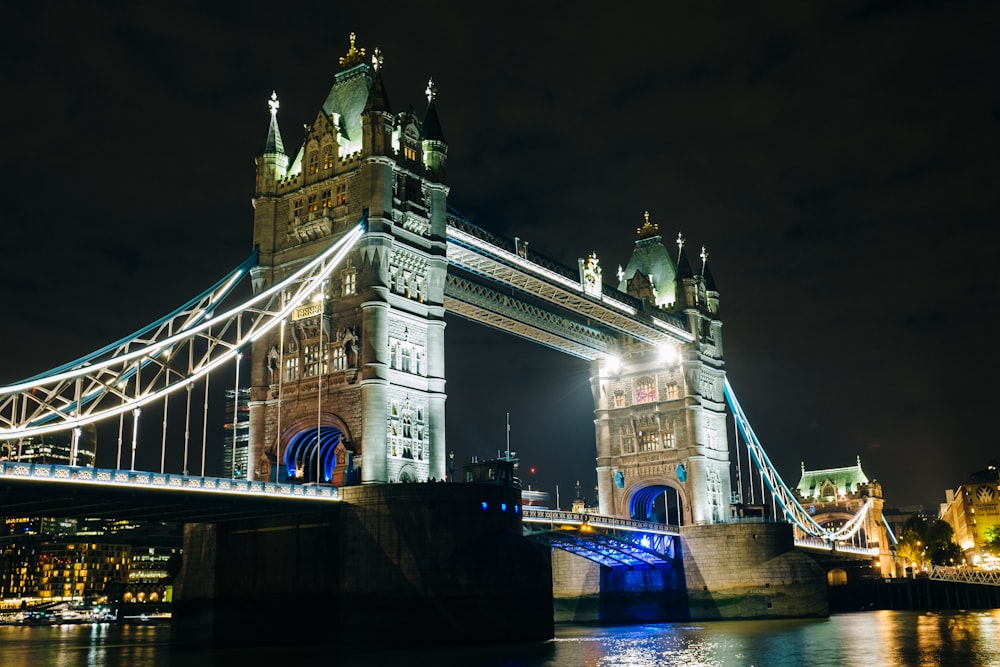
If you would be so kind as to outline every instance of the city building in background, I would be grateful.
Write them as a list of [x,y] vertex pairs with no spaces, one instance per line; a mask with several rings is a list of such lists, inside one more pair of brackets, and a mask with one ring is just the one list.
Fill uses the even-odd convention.
[[1000,529],[1000,474],[997,461],[992,461],[986,468],[971,474],[966,482],[955,489],[945,490],[946,501],[941,504],[939,516],[952,527],[954,532],[953,539],[961,548],[965,554],[967,563],[986,569],[1000,569],[1000,555],[986,544],[992,532]]
[[90,424],[69,431],[37,437],[27,437],[0,442],[0,461],[17,461],[29,463],[74,465],[92,467],[95,461],[97,445],[96,425]]
[[237,479],[247,479],[247,473],[249,434],[250,434],[249,408],[250,388],[242,388],[237,391],[233,388],[225,391],[225,419],[223,426],[224,437],[223,442],[222,477]]

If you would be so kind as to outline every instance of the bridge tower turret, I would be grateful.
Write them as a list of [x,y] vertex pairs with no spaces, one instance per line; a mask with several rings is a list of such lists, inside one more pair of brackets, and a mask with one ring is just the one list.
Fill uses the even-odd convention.
[[658,308],[680,318],[692,339],[661,346],[622,338],[619,357],[610,365],[606,359],[594,362],[592,381],[596,404],[597,458],[599,505],[602,514],[683,524],[725,522],[729,519],[730,471],[724,391],[725,375],[719,314],[719,293],[707,265],[707,252],[702,251],[701,273],[693,272],[679,234],[676,261],[664,246],[657,227],[646,215],[627,268],[619,271],[619,289],[642,301],[645,309]]
[[[411,110],[394,115],[382,77],[383,56],[377,48],[369,61],[351,33],[350,46],[321,109],[306,128],[301,147],[291,160],[272,145],[270,132],[264,153],[259,157],[254,208],[254,241],[261,259],[253,274],[254,290],[260,291],[289,275],[363,221],[367,225],[360,241],[307,305],[295,309],[289,320],[254,345],[251,364],[250,441],[251,479],[329,483],[335,466],[344,483],[381,483],[443,479],[446,475],[444,412],[444,289],[446,269],[446,212],[448,188],[444,178],[445,143],[433,99],[423,123]],[[277,138],[276,97],[272,98],[272,128]]]

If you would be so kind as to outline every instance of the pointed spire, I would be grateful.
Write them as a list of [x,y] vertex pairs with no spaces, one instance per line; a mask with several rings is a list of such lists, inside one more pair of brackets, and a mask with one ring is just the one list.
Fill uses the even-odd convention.
[[694,278],[694,274],[683,248],[683,244],[681,242],[678,256],[676,277],[678,280],[685,279],[690,279]]
[[424,93],[428,99],[428,108],[422,123],[423,133],[423,139],[427,139],[447,143],[442,130],[436,109],[435,101],[437,90],[432,78],[430,78]]
[[391,112],[391,109],[387,94],[385,90],[382,73],[384,57],[380,49],[377,46],[372,56],[372,67],[374,71],[372,86],[365,104],[365,111],[378,111]]
[[676,243],[678,246],[678,262],[683,251],[683,247],[685,242],[685,240],[681,232],[678,232]]
[[272,91],[268,104],[271,116],[267,138],[265,146],[264,153],[278,153],[285,154],[277,120],[277,112],[280,104],[276,95],[276,91]]

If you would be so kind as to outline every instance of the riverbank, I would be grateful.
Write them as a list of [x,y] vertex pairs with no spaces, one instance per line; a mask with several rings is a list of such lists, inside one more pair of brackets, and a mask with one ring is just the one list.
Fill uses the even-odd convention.
[[1000,609],[1000,586],[932,580],[928,578],[864,580],[845,585],[828,587],[828,598],[831,613],[873,610],[898,610],[931,611]]

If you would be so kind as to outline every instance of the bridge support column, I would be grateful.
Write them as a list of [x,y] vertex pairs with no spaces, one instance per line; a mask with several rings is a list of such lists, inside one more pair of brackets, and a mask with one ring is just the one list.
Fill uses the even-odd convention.
[[681,527],[682,550],[691,619],[700,620],[826,616],[829,612],[825,574],[812,558],[794,548],[792,525],[784,523],[726,523]]
[[186,526],[184,562],[175,591],[174,640],[181,644],[207,644],[241,646],[323,643],[519,642],[545,640],[553,636],[551,563],[548,550],[522,536],[520,515],[513,510],[521,502],[518,489],[488,485],[423,483],[347,487],[341,490],[345,501],[328,510],[295,516]]

